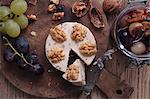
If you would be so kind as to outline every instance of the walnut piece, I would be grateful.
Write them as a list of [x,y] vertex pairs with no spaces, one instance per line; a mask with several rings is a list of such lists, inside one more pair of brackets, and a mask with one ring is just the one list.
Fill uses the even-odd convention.
[[76,16],[77,17],[82,17],[87,14],[87,13],[91,7],[91,0],[78,0],[73,4],[72,9],[72,14],[73,12]]
[[81,54],[85,55],[86,56],[90,56],[95,55],[97,51],[96,46],[95,44],[88,42],[84,42],[86,43],[82,43],[79,48]]
[[53,4],[58,5],[60,1],[61,0],[50,0],[50,3]]
[[27,15],[27,18],[32,21],[36,21],[37,19],[36,15],[32,14],[31,15]]
[[78,41],[83,41],[86,36],[86,32],[84,27],[80,24],[81,25],[77,24],[79,25],[75,25],[73,28],[73,31],[71,37],[73,40]]
[[66,34],[63,29],[59,26],[57,26],[55,27],[50,29],[50,34],[53,40],[55,40],[57,42],[64,42],[66,39]]
[[50,50],[48,54],[48,58],[54,63],[58,63],[60,61],[64,59],[65,55],[65,54],[62,48],[54,48]]
[[53,13],[51,12],[55,12],[56,8],[55,4],[50,4],[48,7],[48,12]]
[[70,80],[77,80],[79,76],[79,66],[74,64],[71,64],[68,68],[66,72],[67,72],[67,79]]
[[60,20],[64,18],[65,13],[63,12],[57,12],[53,14],[52,19],[54,21]]

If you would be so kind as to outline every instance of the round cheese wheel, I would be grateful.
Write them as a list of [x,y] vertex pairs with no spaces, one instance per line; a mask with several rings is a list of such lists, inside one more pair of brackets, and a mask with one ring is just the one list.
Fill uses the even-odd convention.
[[[95,54],[90,56],[86,56],[81,54],[79,50],[80,43],[81,44],[85,42],[89,42],[95,45],[96,45],[96,41],[91,31],[85,26],[80,23],[74,22],[64,22],[64,23],[57,25],[59,26],[63,29],[66,35],[66,39],[67,38],[64,42],[59,43],[61,42],[56,42],[56,41],[52,39],[51,35],[48,35],[45,46],[46,55],[49,61],[52,65],[54,67],[59,70],[63,72],[65,72],[67,68],[69,59],[69,54],[72,49],[80,58],[80,59],[88,65],[90,65],[95,57]],[[77,42],[73,40],[72,40],[71,36],[73,31],[73,27],[76,25],[80,25],[83,26],[86,32],[86,37],[81,41]],[[52,62],[50,58],[49,60],[48,54],[51,49],[53,49],[54,48],[59,48],[63,49],[65,55],[63,60],[59,61],[60,62],[54,63]]]

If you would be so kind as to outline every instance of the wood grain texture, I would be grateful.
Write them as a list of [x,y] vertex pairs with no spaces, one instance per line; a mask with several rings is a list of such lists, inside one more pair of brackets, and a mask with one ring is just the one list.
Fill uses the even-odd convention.
[[[15,63],[10,63],[6,62],[2,57],[1,69],[2,73],[13,85],[27,93],[29,93],[36,96],[47,97],[59,97],[73,95],[78,94],[79,96],[80,91],[80,87],[74,86],[70,83],[62,78],[63,73],[57,70],[50,64],[45,56],[45,41],[47,37],[49,34],[49,29],[63,22],[71,22],[69,21],[77,22],[81,23],[89,28],[95,37],[95,38],[97,42],[97,47],[98,51],[96,55],[96,58],[100,57],[107,49],[109,41],[109,34],[110,34],[108,26],[106,17],[98,0],[94,0],[95,3],[102,14],[103,21],[105,25],[105,27],[101,29],[98,29],[94,27],[91,23],[89,19],[89,15],[87,14],[83,17],[79,19],[74,16],[71,12],[71,8],[72,6],[75,2],[75,0],[61,0],[61,4],[65,5],[65,12],[66,12],[65,16],[63,20],[57,21],[52,21],[51,14],[48,14],[47,9],[49,1],[47,0],[39,0],[37,4],[38,5],[32,6],[34,5],[28,5],[28,9],[26,13],[27,15],[34,14],[37,16],[37,20],[29,25],[28,26],[28,27],[20,34],[25,36],[28,40],[30,44],[30,52],[36,52],[39,58],[39,62],[43,65],[45,70],[44,74],[38,77],[30,74],[25,71],[21,70],[17,67]],[[31,36],[31,31],[35,31],[38,35],[35,37]],[[2,52],[4,52],[5,48],[3,42],[0,42],[1,44]],[[90,72],[90,69],[88,69],[90,66],[85,67],[87,68],[86,72]],[[89,80],[88,81],[89,76],[87,76],[87,84]],[[47,71],[50,70],[50,72]]]

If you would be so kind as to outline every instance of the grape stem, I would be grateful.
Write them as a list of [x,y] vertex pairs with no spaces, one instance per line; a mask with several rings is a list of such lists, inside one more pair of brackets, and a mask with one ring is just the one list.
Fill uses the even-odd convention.
[[22,58],[25,63],[33,67],[35,67],[33,65],[26,60],[22,52],[21,55],[12,45],[9,41],[4,35],[3,38],[7,43],[8,46],[15,52],[14,55],[18,55],[21,59]]

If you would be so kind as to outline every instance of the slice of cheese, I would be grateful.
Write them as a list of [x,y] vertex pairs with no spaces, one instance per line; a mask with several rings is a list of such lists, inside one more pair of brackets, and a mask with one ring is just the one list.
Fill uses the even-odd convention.
[[81,86],[86,84],[85,75],[85,67],[83,63],[80,59],[76,59],[74,63],[72,63],[78,66],[79,66],[79,75],[77,80],[68,80],[67,77],[67,72],[66,72],[63,74],[63,78],[68,81],[77,86]]
[[[86,36],[83,41],[77,42],[71,39],[71,35],[73,31],[73,26],[80,24],[81,23],[73,22],[65,22],[61,24],[58,25],[61,26],[66,34],[67,38],[67,40],[61,43],[59,43],[57,42],[52,39],[51,35],[48,36],[46,42],[45,47],[46,55],[48,59],[53,66],[54,67],[59,70],[63,72],[66,72],[67,67],[69,59],[69,53],[71,50],[72,49],[81,59],[82,60],[88,65],[90,65],[95,57],[95,55],[89,56],[85,56],[80,53],[79,48],[80,44],[84,42],[90,42],[96,45],[96,41],[92,33],[88,28],[83,25],[82,25],[85,29],[87,33]],[[57,63],[53,63],[48,57],[48,52],[53,48],[55,47],[58,47],[63,48],[65,53],[65,57],[64,60],[62,60]]]
[[91,31],[86,27],[82,25],[85,29],[87,33],[86,36],[83,41],[79,42],[76,42],[71,39],[72,44],[72,48],[71,48],[83,61],[88,65],[90,65],[95,57],[95,55],[89,56],[85,56],[80,53],[79,48],[80,44],[84,43],[85,42],[89,42],[95,45],[96,45],[96,41]]

